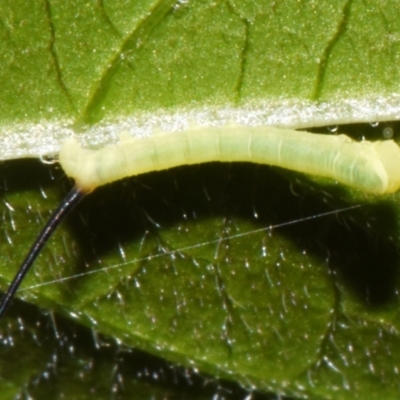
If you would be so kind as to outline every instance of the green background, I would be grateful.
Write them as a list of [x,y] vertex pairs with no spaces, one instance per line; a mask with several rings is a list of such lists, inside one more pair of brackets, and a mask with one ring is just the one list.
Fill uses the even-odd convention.
[[[399,240],[398,194],[378,199],[331,183],[264,166],[218,163],[140,176],[100,188],[84,200],[51,239],[26,280],[25,287],[43,285],[19,293],[29,304],[16,301],[1,323],[0,388],[3,399],[29,395],[35,398],[191,398],[245,398],[247,389],[264,398],[269,392],[314,399],[398,398],[399,344],[398,252]],[[12,133],[34,147],[38,130],[60,144],[53,131],[65,126],[84,136],[100,125],[112,131],[137,116],[158,120],[172,114],[201,118],[205,111],[219,120],[221,110],[226,110],[225,118],[245,118],[267,110],[278,120],[294,113],[299,126],[331,123],[381,120],[397,116],[399,37],[397,2],[323,1],[257,1],[181,1],[4,2],[0,5],[1,63],[0,120],[3,126],[2,143],[15,158],[20,154]],[[0,165],[2,231],[0,246],[2,288],[6,287],[44,222],[71,185],[57,165],[46,165],[37,160],[10,160]],[[339,128],[356,138],[380,139],[385,123]],[[95,146],[100,140],[91,134],[88,142]],[[153,360],[135,347],[161,358]],[[183,367],[169,366],[163,359],[177,363]],[[320,131],[333,134],[333,127]]]

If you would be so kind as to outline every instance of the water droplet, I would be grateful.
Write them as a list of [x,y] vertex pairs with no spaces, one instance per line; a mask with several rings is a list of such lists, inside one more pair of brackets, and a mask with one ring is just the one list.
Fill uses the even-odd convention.
[[394,136],[394,131],[392,127],[385,127],[382,131],[382,135],[384,139],[392,139]]
[[378,127],[379,123],[380,122],[370,122],[371,127],[375,128]]
[[188,5],[189,4],[189,0],[178,0],[173,7],[175,11],[176,10],[177,10],[183,7]]
[[327,128],[330,133],[336,133],[338,130],[338,125],[333,125],[335,126],[328,126]]
[[39,156],[39,160],[44,164],[49,165],[56,164],[58,162],[56,158],[54,157],[44,155],[40,155],[42,156]]

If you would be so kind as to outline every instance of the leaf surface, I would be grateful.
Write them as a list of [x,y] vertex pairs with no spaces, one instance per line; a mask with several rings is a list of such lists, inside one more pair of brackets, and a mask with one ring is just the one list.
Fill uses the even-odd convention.
[[[129,347],[138,348],[179,364],[266,393],[281,393],[298,398],[339,399],[397,397],[399,355],[398,318],[398,195],[375,198],[326,182],[267,167],[248,165],[209,164],[145,175],[102,187],[86,198],[49,242],[27,278],[20,296],[44,309],[58,312]],[[233,119],[243,122],[301,126],[329,123],[384,120],[398,113],[398,11],[395,2],[310,2],[277,4],[270,2],[175,2],[167,1],[119,2],[18,2],[1,4],[3,60],[0,115],[4,128],[2,158],[55,153],[61,141],[72,132],[80,133],[83,141],[94,146],[111,141],[121,130],[150,129],[157,125],[173,131],[194,118],[205,124]],[[82,398],[95,389],[98,398],[108,398],[112,392],[144,398],[160,395],[140,380],[148,368],[145,362],[132,371],[121,347],[91,341],[87,331],[56,316],[46,320],[34,306],[16,304],[2,323],[1,389],[7,399],[25,391],[38,398],[48,395]],[[42,165],[38,160],[14,160],[1,164],[3,235],[0,245],[2,287],[6,287],[37,233],[70,185],[57,166]],[[356,127],[352,136],[377,139],[386,125]],[[181,397],[194,398],[188,387],[178,388],[167,378],[163,394],[181,390]],[[219,390],[213,386],[211,395],[203,391],[195,396],[209,398]]]

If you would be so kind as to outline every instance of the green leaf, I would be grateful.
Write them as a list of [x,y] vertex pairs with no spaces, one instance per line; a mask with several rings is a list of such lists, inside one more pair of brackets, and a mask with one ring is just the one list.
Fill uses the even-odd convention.
[[[51,314],[47,320],[35,306],[16,302],[1,324],[0,390],[4,399],[27,393],[35,398],[87,398],[89,392],[108,399],[111,393],[138,398],[162,397],[210,398],[218,392],[220,383],[200,391],[206,382],[176,385],[169,366],[164,366],[165,383],[140,354],[124,355],[135,347],[212,377],[236,382],[248,390],[284,394],[298,398],[339,399],[398,397],[399,340],[398,331],[399,282],[398,265],[399,228],[398,195],[382,198],[368,197],[337,185],[264,166],[215,164],[144,175],[100,188],[85,199],[52,238],[30,272],[19,295]],[[279,4],[272,2],[140,1],[130,2],[18,2],[1,4],[2,64],[1,118],[4,129],[2,158],[55,153],[62,139],[72,132],[81,133],[85,142],[94,145],[109,142],[122,130],[148,129],[163,124],[170,130],[193,119],[210,123],[233,119],[249,123],[307,126],[329,123],[382,120],[396,115],[398,108],[398,10],[395,2],[298,2]],[[13,160],[1,165],[3,232],[0,248],[2,288],[6,287],[43,224],[70,186],[57,165],[45,165],[37,160]],[[384,125],[362,126],[351,132],[356,137],[378,138]],[[88,328],[113,339],[102,338],[92,340]],[[246,397],[236,385],[231,392]],[[152,369],[152,379],[142,378]],[[186,379],[201,379],[194,373]]]

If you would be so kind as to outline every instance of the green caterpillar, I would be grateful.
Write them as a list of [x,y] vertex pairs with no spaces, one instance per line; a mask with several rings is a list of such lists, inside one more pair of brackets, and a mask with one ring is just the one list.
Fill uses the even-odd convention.
[[138,138],[127,135],[121,137],[118,143],[96,150],[82,149],[76,139],[72,138],[66,140],[62,146],[59,156],[59,161],[66,174],[75,180],[77,187],[86,192],[90,192],[97,187],[129,176],[186,165],[217,161],[222,162],[249,162],[272,165],[300,172],[329,178],[370,193],[382,194],[396,192],[400,187],[400,147],[391,140],[372,142],[365,141],[356,142],[345,135],[324,135],[286,129],[281,129],[265,126],[249,126],[227,125],[220,127],[194,127],[182,132],[166,133],[157,133],[150,137]]

